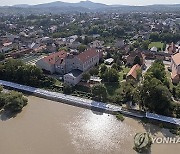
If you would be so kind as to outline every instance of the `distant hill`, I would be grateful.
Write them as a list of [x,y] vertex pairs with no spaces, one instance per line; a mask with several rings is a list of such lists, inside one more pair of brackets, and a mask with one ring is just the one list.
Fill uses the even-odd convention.
[[58,1],[54,2],[35,5],[30,5],[24,4],[16,5],[12,6],[0,7],[0,14],[22,14],[26,15],[31,14],[48,14],[50,13],[55,14],[66,13],[85,12],[116,12],[121,13],[140,12],[180,12],[180,4],[166,5],[158,5],[138,6],[118,5],[108,5],[100,3],[96,3],[89,1],[83,1],[76,3],[70,3]]
[[108,5],[100,3],[96,3],[89,1],[81,1],[77,3],[70,3],[58,1],[56,1],[54,2],[41,4],[35,5],[23,5],[25,4],[19,5],[15,5],[15,7],[19,6],[18,7],[22,6],[20,7],[25,7],[29,6],[28,7],[39,8],[43,8],[58,7],[62,7],[60,8],[65,7],[82,7],[90,9],[96,9],[101,8],[108,7]]
[[13,7],[26,8],[31,6],[27,4],[20,4],[18,5],[14,5]]

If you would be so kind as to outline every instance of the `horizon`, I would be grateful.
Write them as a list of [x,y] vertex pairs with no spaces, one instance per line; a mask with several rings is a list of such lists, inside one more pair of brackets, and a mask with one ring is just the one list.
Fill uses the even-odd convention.
[[[170,0],[159,0],[157,4],[157,0],[144,0],[140,2],[139,0],[136,0],[132,2],[132,0],[121,0],[121,2],[119,2],[119,0],[89,0],[90,1],[96,3],[100,3],[108,5],[123,5],[140,6],[152,5],[156,5],[160,4],[165,5],[180,4],[180,2],[177,1],[179,0],[172,0],[170,4],[169,1]],[[45,3],[58,2],[56,1],[71,3],[76,3],[82,1],[87,1],[85,0],[61,0],[63,1],[59,0],[23,0],[21,3],[21,0],[5,0],[1,2],[0,6],[10,6],[22,4],[33,5],[43,4]]]

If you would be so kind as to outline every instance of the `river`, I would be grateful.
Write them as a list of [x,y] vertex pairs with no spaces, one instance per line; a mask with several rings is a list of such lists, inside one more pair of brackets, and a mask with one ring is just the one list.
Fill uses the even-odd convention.
[[[103,113],[96,112],[89,110],[68,105],[32,96],[28,96],[29,102],[23,111],[14,118],[7,119],[1,116],[0,125],[0,154],[133,154],[137,153],[133,149],[133,137],[138,132],[150,131],[153,136],[173,136],[168,130],[159,128],[150,124],[143,124],[137,120],[126,117],[123,122],[117,120],[115,116]],[[180,144],[152,144],[151,154],[168,154],[170,153],[175,154],[180,152]]]

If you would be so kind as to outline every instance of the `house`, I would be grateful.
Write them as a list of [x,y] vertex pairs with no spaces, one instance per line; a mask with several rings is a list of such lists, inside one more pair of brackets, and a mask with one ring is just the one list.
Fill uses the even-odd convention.
[[34,50],[30,49],[22,49],[24,50],[20,50],[15,52],[11,52],[9,55],[14,58],[18,58],[24,56],[26,54],[28,54],[32,52]]
[[48,56],[41,59],[36,62],[36,66],[47,72],[51,73],[52,74],[56,72],[62,74],[66,73],[65,72],[65,62],[67,55],[68,54],[64,51],[62,51],[55,53],[51,54]]
[[112,58],[108,58],[110,59],[107,59],[103,62],[106,64],[111,65],[114,61],[114,59]]
[[137,71],[141,69],[141,68],[139,64],[135,64],[137,65],[134,65],[128,73],[126,79],[127,80],[137,80]]
[[82,44],[80,42],[76,41],[73,42],[68,44],[68,48],[69,47],[72,49],[76,49]]
[[74,86],[80,82],[82,77],[83,72],[80,70],[77,69],[73,70],[67,74],[64,75],[64,83],[66,83],[66,84]]
[[10,52],[12,49],[13,51],[14,45],[12,42],[5,42],[1,45],[4,45],[0,48],[0,52],[5,53]]
[[127,60],[127,65],[133,65],[135,58],[138,57],[140,58],[140,62],[142,66],[143,65],[145,64],[145,55],[141,52],[137,50],[132,52],[128,55]]
[[104,41],[94,40],[96,41],[91,42],[90,45],[91,48],[95,48],[99,49],[103,48]]
[[180,53],[176,53],[178,54],[173,55],[171,59],[171,70],[172,70],[171,74],[171,78],[173,83],[179,83],[180,81]]
[[122,48],[125,44],[123,39],[118,39],[117,41],[116,39],[115,46],[117,48]]

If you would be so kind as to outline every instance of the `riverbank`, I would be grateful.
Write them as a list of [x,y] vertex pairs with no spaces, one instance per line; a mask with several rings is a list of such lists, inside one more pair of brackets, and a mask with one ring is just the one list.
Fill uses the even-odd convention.
[[[117,120],[115,116],[103,113],[76,107],[32,96],[28,96],[29,103],[17,117],[4,120],[5,121],[0,120],[0,130],[1,134],[0,143],[0,153],[7,154],[15,153],[16,154],[50,154],[48,153],[57,154],[61,153],[66,154],[74,153],[72,154],[110,154],[108,153],[117,154],[135,154],[136,152],[132,149],[134,145],[133,140],[135,133],[149,131],[153,136],[174,136],[166,129],[162,129],[151,124],[146,124],[134,119],[126,117],[123,122]],[[151,152],[154,154],[162,154],[177,153],[180,149],[179,145],[173,144],[153,144]]]
[[152,113],[146,112],[142,113],[129,111],[125,110],[122,109],[122,107],[110,104],[106,104],[104,103],[91,100],[64,94],[45,90],[33,87],[22,85],[11,82],[0,80],[0,85],[21,91],[30,93],[36,96],[49,99],[52,100],[61,102],[76,106],[87,108],[93,110],[97,110],[103,112],[114,114],[119,113],[123,113],[123,114],[137,118],[141,118],[159,122],[159,121],[165,123],[172,125],[174,127],[180,126],[180,119],[171,117],[164,116]]

